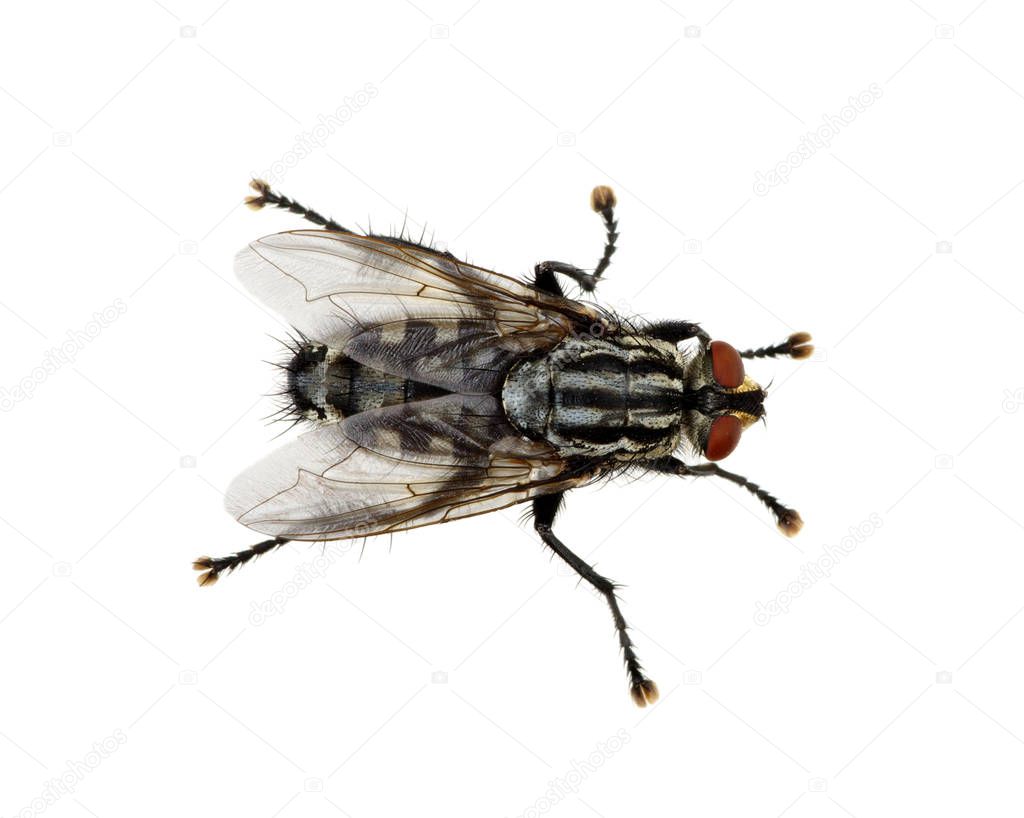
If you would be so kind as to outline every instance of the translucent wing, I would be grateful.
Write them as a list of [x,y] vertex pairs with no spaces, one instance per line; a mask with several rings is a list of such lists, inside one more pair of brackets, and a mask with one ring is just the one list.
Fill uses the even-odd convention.
[[344,351],[347,356],[367,365],[447,389],[480,394],[492,391],[504,365],[521,354],[554,346],[579,323],[588,325],[605,320],[597,308],[545,294],[516,280],[424,249],[378,238],[309,230],[275,234],[255,241],[239,252],[235,269],[244,286],[309,338]]
[[262,533],[294,539],[341,539],[398,531],[478,514],[585,483],[594,475],[572,474],[548,444],[527,440],[510,427],[496,398],[488,396],[449,395],[433,399],[368,411],[306,433],[241,474],[228,489],[226,507],[242,523]]

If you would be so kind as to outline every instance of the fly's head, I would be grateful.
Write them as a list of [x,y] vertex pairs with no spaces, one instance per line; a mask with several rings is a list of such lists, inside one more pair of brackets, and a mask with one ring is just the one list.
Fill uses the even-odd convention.
[[[764,402],[767,392],[746,373],[743,359],[738,351],[726,342],[701,339],[699,348],[686,362],[685,388],[682,400],[684,412],[683,431],[685,437],[693,449],[712,461],[722,460],[735,450],[745,429],[764,416]],[[795,357],[805,357],[812,352],[806,333],[797,333],[790,337],[786,354]]]

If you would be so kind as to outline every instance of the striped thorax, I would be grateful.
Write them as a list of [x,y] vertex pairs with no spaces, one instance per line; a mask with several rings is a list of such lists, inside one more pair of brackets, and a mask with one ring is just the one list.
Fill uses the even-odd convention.
[[544,356],[519,362],[508,374],[502,392],[502,401],[509,420],[527,436],[548,441],[564,455],[613,456],[625,459],[669,456],[679,444],[683,411],[681,403],[686,374],[684,358],[673,344],[634,334],[604,338],[583,335],[570,337]]

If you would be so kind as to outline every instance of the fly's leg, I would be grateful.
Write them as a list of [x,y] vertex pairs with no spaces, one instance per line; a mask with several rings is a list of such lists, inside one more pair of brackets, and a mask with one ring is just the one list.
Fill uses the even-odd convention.
[[602,217],[606,232],[606,240],[602,256],[595,269],[590,289],[591,289],[610,264],[612,255],[617,251],[615,243],[618,237],[617,222],[614,218],[614,209],[617,203],[614,192],[610,187],[601,185],[594,188],[592,192],[590,201],[592,209]]
[[773,513],[780,531],[787,536],[794,536],[800,531],[803,525],[802,519],[797,511],[784,505],[765,489],[742,476],[725,470],[713,463],[690,466],[673,457],[651,461],[647,464],[648,468],[657,472],[685,477],[705,477],[710,476],[719,477],[744,488],[760,500]]
[[225,571],[230,572],[243,565],[252,559],[290,542],[287,538],[277,537],[257,544],[249,548],[224,557],[214,558],[207,556],[197,558],[193,563],[193,569],[203,572],[197,579],[200,586],[212,585],[217,581],[221,572]]
[[615,591],[616,584],[599,574],[556,537],[552,530],[552,525],[562,503],[564,492],[533,499],[534,526],[541,539],[582,578],[604,596],[611,610],[630,682],[630,692],[634,702],[641,707],[658,700],[658,689],[654,682],[644,675],[627,630],[627,624],[620,610]]
[[552,296],[563,297],[565,294],[555,274],[557,272],[561,272],[574,278],[588,275],[584,271],[571,265],[560,262],[546,261],[534,266],[534,286],[539,290]]
[[266,206],[271,206],[288,210],[327,230],[346,234],[355,235],[352,231],[283,195],[272,191],[269,185],[263,180],[253,179],[250,185],[257,195],[247,196],[244,203],[253,209],[258,210]]
[[[739,353],[741,357],[749,359],[760,358],[791,357],[795,359],[807,359],[814,351],[810,334],[805,332],[792,333],[783,343],[756,349],[749,349]],[[696,337],[706,344],[711,341],[710,335],[697,324],[691,322],[671,320],[654,323],[645,329],[645,334],[658,339],[674,343]]]
[[557,272],[575,281],[585,292],[592,292],[601,276],[610,264],[612,255],[616,252],[617,222],[614,217],[614,210],[616,203],[615,195],[611,188],[606,186],[599,186],[594,188],[591,194],[591,208],[601,216],[606,230],[606,239],[603,253],[593,272],[588,272],[571,264],[555,261],[546,261],[534,266],[534,284],[539,289],[552,295],[565,296],[555,275]]
[[696,337],[706,344],[710,342],[711,338],[705,330],[695,323],[684,321],[661,321],[651,325],[644,330],[644,334],[670,343],[677,344],[681,341]]
[[[349,235],[360,235],[281,194],[272,191],[267,183],[255,178],[250,185],[259,195],[245,197],[245,203],[253,209],[260,209],[269,205],[295,213],[328,231]],[[365,235],[370,238],[383,238],[391,242],[438,254],[454,260],[457,258],[450,252],[438,250],[428,245],[423,244],[423,234],[417,242],[405,237],[405,223],[397,236],[378,235],[372,234],[372,227]]]
[[740,352],[740,357],[749,359],[760,358],[790,357],[797,360],[805,359],[811,356],[814,351],[813,345],[809,343],[812,336],[806,332],[797,332],[790,335],[784,342],[771,346],[754,349],[750,349]]

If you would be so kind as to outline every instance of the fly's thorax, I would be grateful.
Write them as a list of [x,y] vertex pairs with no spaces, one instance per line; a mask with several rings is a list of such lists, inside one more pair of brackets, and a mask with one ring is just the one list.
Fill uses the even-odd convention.
[[545,440],[557,447],[562,454],[595,457],[612,456],[624,459],[661,457],[670,454],[679,443],[683,409],[680,401],[684,390],[683,360],[674,345],[639,335],[602,337],[571,336],[545,355],[518,362],[507,375],[502,391],[502,401],[509,420],[521,431],[532,438]]

